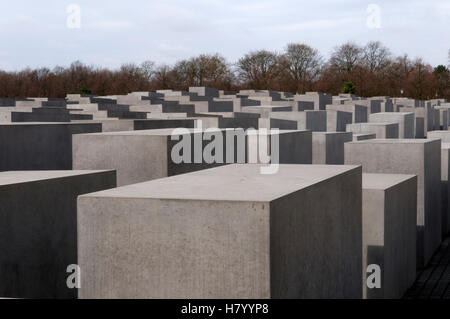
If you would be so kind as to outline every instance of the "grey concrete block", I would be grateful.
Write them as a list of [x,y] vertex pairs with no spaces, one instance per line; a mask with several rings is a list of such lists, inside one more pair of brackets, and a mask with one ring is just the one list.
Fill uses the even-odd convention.
[[448,109],[438,109],[440,122],[439,123],[437,130],[448,130],[448,120],[449,122],[448,115]]
[[434,130],[434,117],[432,108],[424,107],[407,107],[399,106],[399,112],[414,112],[415,114],[416,122],[415,126],[416,130],[416,138],[423,138],[427,136],[427,132]]
[[272,118],[259,118],[258,123],[259,129],[266,129],[270,130],[270,129],[291,130],[297,130],[297,121],[293,120],[282,119]]
[[329,132],[345,132],[346,130],[346,126],[347,124],[351,124],[353,120],[353,114],[350,112],[341,111],[333,110],[328,110],[326,111],[327,119],[327,129],[325,129]]
[[255,113],[260,114],[262,118],[269,118],[270,114],[273,112],[291,112],[292,110],[292,106],[272,106],[265,105],[261,106],[248,106],[242,107],[242,112]]
[[441,218],[441,146],[440,140],[387,139],[381,140],[376,139],[349,143],[345,143],[345,164],[362,165],[364,173],[409,174],[418,175],[417,206],[417,254],[418,268],[426,265],[441,242],[442,223]]
[[343,111],[352,113],[352,123],[363,123],[368,122],[368,110],[367,106],[365,106],[357,104],[346,104],[344,105],[327,105],[326,108],[328,110]]
[[448,173],[450,168],[450,143],[442,143],[441,158],[441,174],[442,196],[442,232],[443,238],[447,236],[450,232],[450,207],[449,202],[450,196],[449,177]]
[[[204,140],[205,132],[189,130],[189,134],[184,134],[179,139],[186,138],[190,143],[192,152],[189,157],[189,162],[175,163],[171,156],[174,146],[179,143],[179,140],[172,140],[173,129],[166,129],[162,130],[149,130],[125,132],[114,132],[95,134],[85,134],[74,136],[73,143],[73,169],[117,169],[118,184],[119,186],[132,184],[196,171],[229,163],[227,156],[228,152],[234,152],[232,163],[245,163],[248,156],[247,151],[247,139],[244,132],[240,137],[233,137],[235,143],[227,150],[227,135],[225,130],[216,130],[222,135],[224,148],[219,162],[207,163],[202,155],[209,140]],[[312,164],[312,142],[311,131],[279,131],[280,163]],[[244,158],[237,158],[238,147]],[[195,160],[194,154],[200,155],[200,160]],[[195,145],[199,145],[200,149],[195,149]]]
[[411,139],[415,138],[415,118],[414,113],[410,112],[411,113],[390,113],[377,113],[369,115],[369,122],[374,123],[399,123],[399,138],[404,139]]
[[349,298],[361,298],[362,249],[361,168],[352,166],[281,165],[277,175],[260,175],[260,165],[231,165],[81,196],[78,202],[78,227],[79,231],[78,254],[80,266],[83,271],[80,298]]
[[296,129],[300,130],[323,131],[327,131],[327,116],[326,111],[307,111],[303,112],[274,112],[270,114],[270,119],[280,119],[293,121],[297,121],[297,127]]
[[346,128],[347,132],[352,132],[356,134],[376,134],[377,138],[382,139],[397,139],[399,136],[399,123],[359,123],[357,124],[348,124]]
[[339,165],[344,164],[344,144],[347,142],[351,142],[353,138],[352,133],[344,132],[313,132],[313,154],[312,158],[313,160],[313,164],[334,164]]
[[[363,293],[365,298],[372,299],[401,299],[416,279],[416,231],[417,209],[417,176],[411,175],[369,174],[363,174]],[[366,273],[367,265],[378,264],[381,268],[381,288],[369,289],[366,284],[368,274]]]
[[69,265],[77,264],[77,196],[84,194],[116,187],[116,176],[114,171],[15,171],[15,172],[0,172],[0,293],[1,297],[24,298],[76,298],[77,294],[76,290],[67,288],[66,281],[69,275],[66,271]]
[[432,132],[428,132],[427,137],[430,139],[441,139],[442,143],[450,143],[450,131],[430,131]]
[[70,123],[15,123],[13,124],[0,124],[0,147],[1,151],[0,162],[0,171],[21,170],[68,170],[72,169],[72,134],[101,132],[101,124],[95,123],[86,124]]

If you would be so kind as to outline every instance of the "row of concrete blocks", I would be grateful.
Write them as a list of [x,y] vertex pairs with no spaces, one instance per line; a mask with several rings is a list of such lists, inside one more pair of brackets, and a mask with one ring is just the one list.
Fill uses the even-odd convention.
[[[232,165],[124,187],[80,197],[78,211],[78,262],[83,270],[81,297],[112,298],[116,297],[221,298],[360,298],[363,293],[363,279],[367,276],[363,265],[375,263],[383,268],[383,289],[367,291],[366,297],[400,297],[414,280],[416,261],[420,267],[427,261],[440,241],[442,230],[441,199],[440,140],[374,140],[346,144],[346,163],[362,165],[364,172],[412,174],[416,176],[389,176],[367,175],[361,180],[361,168],[353,166],[322,166],[282,165],[278,174],[262,176],[259,165]],[[52,173],[2,173],[6,192],[2,199],[5,219],[15,222],[14,227],[3,229],[5,261],[1,264],[6,273],[31,267],[30,276],[53,284],[27,285],[21,275],[7,276],[0,282],[6,282],[4,296],[27,297],[36,293],[49,297],[61,296],[65,290],[63,277],[66,264],[77,262],[66,258],[54,258],[59,251],[74,257],[74,208],[67,203],[74,203],[76,195],[114,186],[110,171],[89,174],[107,174],[110,179],[106,184],[90,182],[91,187],[79,191],[70,183],[53,186],[62,192],[59,214],[48,208],[54,189],[45,186]],[[40,274],[54,260],[62,262],[57,267],[60,275],[51,279]],[[69,239],[51,227],[66,225],[64,235],[73,234]],[[19,197],[42,198],[40,202],[20,201]],[[48,255],[44,248],[49,243],[57,248]],[[48,212],[46,217],[38,218],[40,210]],[[32,250],[36,259],[24,258]],[[54,218],[68,218],[69,221],[54,222]],[[43,192],[48,195],[31,196],[35,192]],[[56,242],[64,243],[70,246],[60,247]],[[41,179],[46,180],[42,186],[36,181]],[[380,158],[380,154],[390,154],[387,158]],[[28,236],[37,240],[22,240]],[[24,186],[23,195],[17,190]],[[25,218],[11,220],[12,216]],[[17,203],[23,203],[24,207],[17,207]]]
[[[118,169],[119,185],[129,184],[196,170],[205,168],[214,167],[203,162],[198,165],[175,165],[170,160],[171,149],[176,143],[170,139],[174,129],[156,130],[141,130],[166,125],[182,124],[180,121],[146,121],[115,121],[135,129],[137,131],[111,132],[100,133],[104,127],[105,123],[54,123],[0,124],[0,145],[4,155],[0,159],[0,171],[21,170],[68,170],[73,168],[86,169]],[[374,135],[364,135],[339,132],[280,131],[280,164],[344,164],[344,143],[353,139],[374,138]],[[185,120],[185,127],[192,129],[190,134],[195,135],[192,130],[196,125],[194,120]],[[226,149],[223,162],[226,163]],[[237,154],[236,148],[231,149]]]
[[[399,298],[414,281],[416,268],[425,266],[440,243],[443,236],[450,231],[448,204],[448,184],[449,148],[445,147],[441,150],[441,140],[367,140],[345,143],[345,164],[362,165],[364,172],[382,174],[407,174],[402,176],[366,175],[363,179],[363,252],[363,272],[366,265],[374,263],[380,265],[383,270],[383,289],[363,291],[364,296],[370,298]],[[164,190],[165,182],[181,192],[178,196],[184,199],[207,201],[207,197],[201,198],[202,192],[189,192],[190,177],[202,186],[200,180],[204,174],[220,174],[217,180],[206,178],[204,185],[205,190],[212,185],[217,184],[223,196],[242,194],[240,190],[231,191],[231,186],[225,186],[218,180],[234,174],[231,168],[203,171],[153,183],[151,182],[122,188],[126,194],[138,194],[142,192],[153,198],[167,198],[169,190],[152,197],[157,188]],[[335,200],[342,204],[347,198],[341,194],[335,197],[331,194],[323,196],[330,199],[326,205],[334,206]],[[275,294],[265,296],[290,297],[286,290],[279,289]],[[106,192],[98,197],[120,197],[119,192]],[[100,294],[104,297],[112,297],[106,288]],[[308,175],[307,170],[313,170],[313,166],[302,170],[301,176]],[[220,295],[192,295],[192,297],[211,297]],[[337,224],[321,222],[322,226],[328,225],[333,228]],[[286,183],[285,176],[281,174],[280,183]],[[236,175],[241,177],[246,176],[242,170]],[[380,158],[381,154],[390,154],[385,158]],[[268,183],[279,187],[276,181]],[[316,291],[308,297],[317,297]],[[229,295],[225,297],[239,297],[239,295]],[[243,200],[232,197],[232,201]],[[285,217],[292,222],[292,217]],[[337,169],[330,166],[326,166],[330,169]],[[295,297],[306,297],[300,294]],[[94,257],[90,254],[88,260]],[[187,185],[185,189],[180,185]],[[287,203],[284,208],[289,209]],[[245,189],[254,189],[250,186]],[[292,207],[299,206],[293,203]],[[280,230],[287,226],[283,225]]]
[[[78,292],[66,286],[68,265],[79,264],[81,271],[80,298],[361,298],[363,293],[363,253],[371,261],[383,256],[383,244],[363,250],[363,219],[378,223],[380,211],[373,216],[362,210],[362,168],[354,166],[283,165],[276,175],[260,175],[260,165],[228,165],[226,166],[115,189],[115,171],[52,171],[0,172],[0,201],[2,205],[1,242],[0,271],[0,295],[7,297],[32,298],[75,298]],[[367,175],[363,180],[369,190],[373,183],[378,187],[393,188],[414,199],[416,181],[414,176],[383,177]],[[409,273],[402,286],[397,287],[398,278],[385,275],[397,294],[406,289],[406,281],[415,279],[413,273]],[[403,234],[405,224],[415,225],[413,218],[396,219],[397,235]],[[405,214],[415,209],[415,201],[402,202],[396,195]],[[383,199],[378,199],[366,202],[381,208]],[[405,275],[404,260],[394,262]],[[77,196],[105,189],[111,190],[80,196],[76,205]],[[415,259],[408,250],[407,259]],[[380,232],[385,225],[376,224]],[[413,245],[410,241],[400,244]]]

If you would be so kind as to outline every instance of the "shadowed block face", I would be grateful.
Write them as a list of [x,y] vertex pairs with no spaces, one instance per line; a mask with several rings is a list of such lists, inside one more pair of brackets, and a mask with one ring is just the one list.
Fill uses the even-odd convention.
[[95,123],[84,124],[70,123],[16,123],[12,124],[0,124],[0,147],[1,151],[0,162],[0,171],[19,170],[68,170],[72,169],[72,135],[76,134],[101,132],[101,124]]
[[76,290],[68,288],[66,283],[68,274],[66,271],[69,265],[77,264],[77,196],[84,194],[116,187],[116,175],[114,171],[16,171],[12,172],[0,172],[0,282],[0,293],[1,297],[20,298],[76,298],[77,294]]

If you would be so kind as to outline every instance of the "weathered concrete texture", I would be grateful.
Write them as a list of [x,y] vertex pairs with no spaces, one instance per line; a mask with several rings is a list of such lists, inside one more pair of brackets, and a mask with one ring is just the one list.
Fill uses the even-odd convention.
[[355,104],[351,104],[347,105],[327,105],[326,108],[328,110],[343,111],[352,113],[352,123],[364,123],[368,121],[368,109],[366,106]]
[[399,140],[391,139],[377,140],[379,139],[347,143],[345,145],[345,164],[362,164],[364,173],[410,174],[418,175],[417,206],[417,257],[418,267],[424,267],[429,260],[441,241],[441,144],[440,140],[421,140],[405,139]]
[[0,148],[1,152],[0,161],[0,171],[21,170],[68,170],[72,169],[72,134],[101,132],[101,124],[47,123],[15,123],[13,124],[0,124]]
[[377,113],[369,115],[369,122],[374,123],[399,123],[399,138],[404,139],[411,139],[415,138],[415,118],[414,113],[410,112],[411,113],[396,113],[390,112],[392,113]]
[[296,129],[300,130],[323,131],[327,131],[327,116],[325,111],[307,111],[303,112],[274,112],[270,114],[270,119],[279,119],[295,121],[298,123]]
[[334,164],[339,165],[344,164],[344,143],[351,142],[353,138],[352,133],[344,132],[313,132],[313,154],[312,158],[313,160],[313,164]]
[[346,128],[347,132],[352,132],[356,134],[376,134],[376,137],[380,139],[397,139],[399,136],[399,123],[359,123],[357,124],[348,124]]
[[242,112],[255,113],[260,114],[262,118],[269,118],[270,114],[273,112],[291,112],[292,110],[292,106],[269,106],[266,105],[262,106],[248,106],[242,107]]
[[345,132],[346,130],[346,125],[352,123],[352,120],[353,116],[351,112],[340,111],[334,110],[328,110],[326,111],[327,119],[327,129],[325,129],[329,132]]
[[439,123],[436,123],[437,129],[435,126],[435,129],[440,130],[448,130],[448,109],[438,109],[435,111],[439,112]]
[[427,137],[430,139],[441,139],[442,143],[450,143],[450,131],[431,131],[430,133],[429,131]]
[[[397,299],[402,297],[413,284],[416,278],[416,234],[417,204],[416,200],[417,188],[417,176],[411,175],[369,174],[363,174],[363,293],[365,298],[372,299]],[[366,272],[367,266],[374,264],[381,266],[382,281],[380,289],[369,289],[366,284],[368,273]]]
[[[294,98],[295,101],[298,101],[299,111],[310,110],[314,109],[315,110],[326,110],[326,105],[328,104],[332,104],[332,95],[323,93],[313,92],[306,92],[306,94],[302,95],[295,95]],[[312,108],[310,108],[312,103]]]
[[297,121],[291,120],[280,119],[272,118],[261,118],[258,120],[258,124],[259,128],[268,129],[290,130],[296,130],[297,128]]
[[[266,137],[259,136],[259,138],[248,132],[246,138],[246,163],[262,163],[260,164],[268,163],[268,161],[264,162],[261,161],[261,155],[258,159],[258,154],[263,153],[268,156],[272,156],[270,163],[277,164],[312,164],[312,132],[308,131],[289,130],[269,131]],[[267,144],[266,153],[265,154],[263,149]],[[235,160],[235,163],[240,163]],[[257,133],[260,131],[254,131]],[[267,142],[264,141],[265,138]]]
[[[213,133],[206,133],[201,131],[164,129],[165,130],[149,130],[126,132],[115,132],[95,134],[86,134],[74,136],[73,144],[73,169],[116,169],[117,173],[119,186],[142,182],[175,175],[182,174],[231,163],[245,163],[247,156],[247,139],[244,130],[212,130]],[[312,164],[312,142],[311,131],[280,131],[279,135],[280,155],[280,163]],[[181,162],[174,161],[172,154],[178,155],[182,153],[180,146],[185,145],[184,151],[191,150],[190,154],[182,157]],[[212,153],[211,148],[216,150],[213,162],[208,162],[203,155]],[[219,142],[221,137],[223,141],[223,149],[213,142]],[[172,136],[179,138],[172,140]]]
[[434,130],[434,124],[432,108],[418,107],[398,107],[399,112],[407,113],[411,112],[415,113],[415,120],[416,118],[415,126],[416,138],[423,138],[427,136],[427,132]]
[[231,165],[81,196],[78,202],[78,224],[79,234],[78,253],[80,266],[83,270],[80,298],[295,298],[361,298],[362,223],[361,200],[362,187],[361,167],[350,166],[281,165],[277,175],[261,175],[261,165]]
[[450,143],[442,143],[441,160],[441,174],[442,196],[442,234],[444,239],[450,232],[450,207],[449,203],[450,195],[449,179],[450,159]]
[[116,187],[116,176],[114,171],[15,171],[15,172],[0,172],[0,293],[1,297],[24,298],[76,298],[77,294],[76,290],[69,289],[66,284],[68,265],[77,264],[77,199],[79,195]]

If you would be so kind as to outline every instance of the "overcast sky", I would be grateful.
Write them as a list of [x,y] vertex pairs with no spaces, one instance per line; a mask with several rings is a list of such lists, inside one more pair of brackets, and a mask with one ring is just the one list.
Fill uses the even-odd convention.
[[[159,0],[76,0],[72,1],[56,0],[10,0],[2,1],[0,13],[0,68],[7,70],[21,69],[27,66],[33,67],[67,65],[76,60],[89,64],[114,68],[128,62],[140,63],[146,60],[152,60],[159,63],[170,63],[202,53],[222,53],[231,63],[249,51],[263,48],[280,52],[290,42],[304,42],[318,49],[327,58],[335,46],[350,40],[362,44],[372,40],[380,40],[397,55],[407,53],[412,57],[420,56],[433,65],[447,64],[447,55],[450,48],[450,0],[382,0],[378,1],[324,0],[301,1],[295,0]],[[75,11],[66,12],[71,4],[77,5],[81,10],[80,28],[75,28],[77,19]],[[380,8],[379,24],[373,8]],[[377,5],[368,8],[371,3]]]

